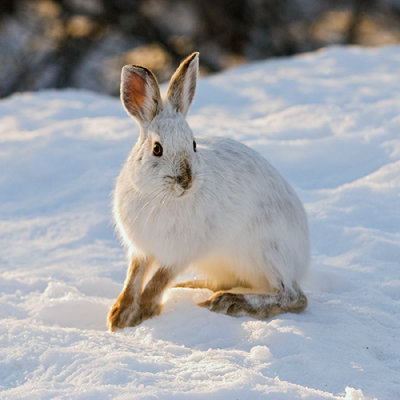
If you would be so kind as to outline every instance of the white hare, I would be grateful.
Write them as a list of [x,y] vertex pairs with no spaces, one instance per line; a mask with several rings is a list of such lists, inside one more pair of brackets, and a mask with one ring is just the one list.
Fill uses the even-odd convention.
[[128,249],[131,260],[123,290],[110,311],[107,324],[111,331],[139,324],[144,320],[160,313],[163,293],[187,267],[193,267],[203,275],[204,280],[187,282],[177,285],[183,287],[207,287],[215,292],[208,300],[200,304],[210,310],[236,316],[251,316],[257,318],[266,318],[285,312],[300,312],[306,308],[307,300],[298,283],[305,273],[309,262],[309,238],[306,214],[302,205],[292,188],[262,156],[239,142],[225,138],[195,138],[185,119],[194,96],[198,73],[198,53],[194,53],[183,61],[171,79],[166,98],[162,99],[157,81],[152,72],[143,67],[130,65],[123,67],[121,79],[121,100],[128,114],[136,118],[140,126],[140,135],[117,180],[114,196],[113,211],[117,227]]

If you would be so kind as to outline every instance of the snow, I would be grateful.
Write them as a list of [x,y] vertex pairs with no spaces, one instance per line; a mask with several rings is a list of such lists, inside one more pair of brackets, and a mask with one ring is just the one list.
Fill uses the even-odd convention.
[[128,261],[114,231],[110,208],[113,183],[139,132],[135,123],[125,114],[119,100],[77,90],[17,94],[0,101],[0,399],[301,399],[390,400],[400,398],[400,228],[400,81],[399,77],[400,47],[369,49],[353,47],[336,47],[300,56],[256,63],[201,80],[188,120],[196,135],[224,135],[240,140],[263,154],[293,185],[304,203],[309,216],[312,245],[312,261],[309,275],[303,285],[309,300],[309,307],[302,315],[286,314],[264,321],[215,314],[195,305],[209,296],[208,290],[172,289],[167,292],[163,314],[136,327],[110,334],[105,325],[107,313],[122,287]]

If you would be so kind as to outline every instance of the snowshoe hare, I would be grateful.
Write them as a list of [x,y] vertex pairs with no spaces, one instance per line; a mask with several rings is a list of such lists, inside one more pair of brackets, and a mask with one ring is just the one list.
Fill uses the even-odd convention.
[[179,274],[189,267],[193,267],[204,276],[204,280],[187,282],[176,285],[182,287],[207,287],[215,292],[209,299],[199,305],[213,311],[235,316],[249,316],[262,319],[286,312],[301,312],[307,307],[307,300],[298,283],[309,263],[309,238],[306,214],[302,205],[292,188],[266,160],[253,150],[238,142],[227,138],[194,137],[185,117],[194,97],[198,73],[199,53],[194,53],[183,61],[171,79],[166,97],[162,99],[157,81],[152,72],[143,67],[131,65],[123,66],[121,80],[121,98],[126,111],[140,124],[140,135],[117,180],[114,196],[113,211],[118,230],[129,250],[130,262],[124,287],[108,315],[108,328],[112,331],[137,324],[160,313],[163,294]]

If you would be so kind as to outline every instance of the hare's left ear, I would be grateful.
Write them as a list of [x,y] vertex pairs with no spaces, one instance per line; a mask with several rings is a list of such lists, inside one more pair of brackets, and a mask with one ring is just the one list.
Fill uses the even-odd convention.
[[176,111],[180,111],[184,115],[186,115],[192,102],[195,92],[199,66],[199,53],[195,52],[185,59],[180,65],[172,77],[169,86],[167,94],[167,99]]
[[150,123],[155,116],[162,111],[162,102],[158,83],[156,78],[150,70],[140,66],[131,65],[127,65],[122,68],[121,77],[121,87],[120,91],[121,95],[121,99],[125,109],[129,114],[138,120],[141,125]]

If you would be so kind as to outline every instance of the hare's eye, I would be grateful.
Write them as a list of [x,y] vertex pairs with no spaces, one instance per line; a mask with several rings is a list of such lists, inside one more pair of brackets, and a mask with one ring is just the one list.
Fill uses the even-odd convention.
[[193,149],[195,153],[196,151],[196,143],[197,142],[193,141]]
[[153,148],[153,155],[157,157],[161,157],[163,153],[163,149],[160,143],[159,142],[155,142]]

